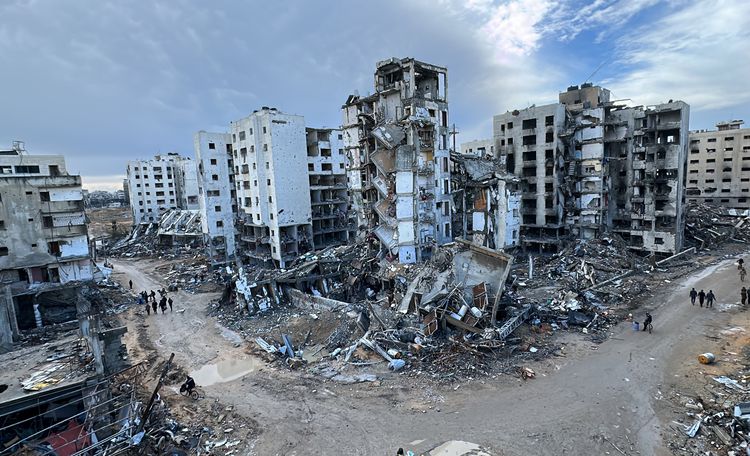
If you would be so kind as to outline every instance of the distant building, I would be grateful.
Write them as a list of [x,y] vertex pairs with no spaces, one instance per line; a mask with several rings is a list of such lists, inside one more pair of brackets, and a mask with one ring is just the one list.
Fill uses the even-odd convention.
[[373,233],[380,241],[382,250],[387,257],[403,263],[413,263],[430,259],[434,245],[440,245],[453,241],[452,222],[447,84],[447,69],[410,58],[393,58],[377,63],[374,77],[375,94],[365,97],[350,95],[342,107],[342,126],[344,145],[349,161],[349,185],[361,239]]
[[466,155],[471,155],[481,157],[495,157],[495,145],[493,139],[487,139],[485,140],[477,140],[461,143],[460,148],[460,153]]
[[128,162],[127,169],[127,176],[129,195],[133,217],[133,224],[150,223],[158,222],[162,214],[170,209],[184,209],[195,210],[199,209],[197,172],[194,161],[174,153],[169,153],[165,155],[156,155],[152,160],[136,160]]
[[689,105],[679,101],[647,107],[628,107],[611,102],[609,90],[585,83],[581,87],[573,86],[559,96],[559,103],[513,111],[493,117],[495,151],[505,158],[506,168],[521,179],[521,243],[528,249],[539,251],[556,251],[565,239],[591,239],[613,231],[626,241],[631,249],[649,252],[674,253],[682,249],[684,227],[685,175],[688,135]]
[[194,136],[194,149],[198,172],[198,180],[199,202],[204,240],[209,258],[215,264],[227,264],[233,260],[236,252],[235,233],[235,219],[237,212],[237,204],[231,134],[225,133],[214,133],[199,131]]
[[687,201],[715,204],[740,210],[750,210],[750,128],[741,128],[744,123],[741,119],[717,123],[717,130],[702,130],[690,132],[690,142],[688,164]]
[[130,204],[130,197],[129,182],[127,178],[126,178],[124,179],[123,180],[123,186],[122,190],[123,192],[124,204],[129,206]]
[[19,331],[75,318],[75,305],[72,306],[72,317],[67,313],[63,314],[54,299],[56,291],[45,292],[71,282],[92,279],[94,270],[90,254],[87,226],[80,176],[68,174],[64,157],[60,155],[29,155],[24,149],[22,143],[17,142],[11,150],[0,150],[0,340],[7,337],[9,328],[14,335]]

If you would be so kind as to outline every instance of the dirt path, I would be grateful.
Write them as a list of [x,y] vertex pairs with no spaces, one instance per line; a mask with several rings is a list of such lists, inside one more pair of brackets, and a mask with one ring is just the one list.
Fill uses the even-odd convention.
[[[193,294],[182,291],[168,293],[174,301],[173,310],[148,316],[131,313],[127,326],[134,327],[140,324],[147,324],[146,332],[162,358],[168,358],[170,353],[174,351],[176,361],[187,370],[194,370],[209,364],[245,356],[244,351],[236,346],[241,342],[240,336],[222,328],[211,318],[206,317],[206,309],[209,302],[219,297],[221,293],[203,293]],[[112,260],[114,267],[113,279],[128,287],[128,280],[133,280],[133,292],[138,293],[142,290],[151,291],[166,288],[167,284],[159,281],[152,271],[158,263],[151,260],[128,261],[124,260]]]
[[[674,382],[671,368],[677,363],[695,363],[695,355],[703,350],[703,332],[727,324],[728,314],[720,310],[738,301],[739,278],[730,259],[674,284],[665,284],[664,295],[643,305],[654,314],[654,334],[633,333],[625,323],[613,329],[612,338],[598,346],[581,341],[577,353],[540,364],[537,379],[525,382],[505,376],[449,386],[440,391],[425,391],[419,380],[392,382],[387,376],[381,385],[335,385],[298,373],[275,372],[268,369],[257,370],[237,380],[206,387],[207,395],[235,405],[237,412],[257,420],[265,427],[250,454],[273,455],[336,454],[345,448],[350,455],[394,454],[399,445],[420,452],[452,439],[475,442],[493,450],[496,455],[563,454],[668,454],[661,444],[660,399],[665,383]],[[150,317],[148,332],[165,357],[174,349],[180,362],[193,369],[228,356],[247,356],[204,312],[211,295],[178,293],[176,310],[185,307],[185,312]],[[133,278],[136,289],[161,287],[145,271],[149,265],[144,262],[117,261],[115,279]],[[690,306],[686,293],[692,287],[713,289],[719,299],[712,310]],[[642,312],[635,317],[642,320]]]

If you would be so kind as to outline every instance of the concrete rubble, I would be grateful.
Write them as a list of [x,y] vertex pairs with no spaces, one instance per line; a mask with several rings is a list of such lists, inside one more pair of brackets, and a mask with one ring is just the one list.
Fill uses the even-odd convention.
[[175,257],[192,252],[203,252],[203,238],[200,211],[193,210],[170,209],[163,213],[157,222],[151,223],[145,222],[134,225],[131,234],[102,250],[108,254],[125,258],[136,257],[168,255]]

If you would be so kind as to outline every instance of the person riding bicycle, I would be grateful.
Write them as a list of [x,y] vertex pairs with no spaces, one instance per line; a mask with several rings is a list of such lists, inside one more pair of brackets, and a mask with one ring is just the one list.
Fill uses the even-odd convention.
[[646,313],[646,318],[645,318],[642,331],[647,331],[652,322],[652,317],[650,313]]
[[186,380],[181,387],[181,392],[186,390],[189,395],[192,392],[196,385],[194,380],[192,377],[188,376]]

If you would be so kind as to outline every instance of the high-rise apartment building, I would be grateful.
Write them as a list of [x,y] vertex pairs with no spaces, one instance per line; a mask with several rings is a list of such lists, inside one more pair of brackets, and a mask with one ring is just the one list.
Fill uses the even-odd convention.
[[345,244],[354,233],[354,226],[350,219],[349,200],[347,185],[347,159],[343,144],[343,135],[339,129],[306,128],[308,178],[310,187],[310,199],[312,219],[313,249],[319,250],[329,246]]
[[263,108],[247,117],[231,123],[231,129],[235,182],[238,206],[240,210],[239,238],[242,245],[243,262],[281,267],[301,254],[313,248],[312,215],[310,200],[310,179],[308,175],[307,142],[303,117],[283,113],[273,108]]
[[349,161],[349,185],[360,236],[374,233],[380,241],[386,255],[403,263],[413,263],[430,258],[434,245],[451,242],[451,195],[447,84],[447,69],[410,58],[393,58],[377,63],[374,78],[375,94],[364,97],[350,95],[342,107],[342,128],[344,145]]
[[194,161],[174,153],[169,153],[165,155],[156,155],[152,160],[139,160],[129,161],[127,167],[127,176],[130,205],[133,215],[133,225],[157,222],[163,213],[170,209],[188,209],[195,210],[199,209],[197,171]]
[[703,130],[690,132],[690,143],[688,163],[687,189],[688,201],[714,204],[740,210],[750,210],[750,128],[742,128],[742,119],[717,123],[717,130]]
[[209,258],[213,264],[226,264],[231,262],[235,255],[235,218],[238,210],[237,206],[231,134],[225,133],[214,133],[199,131],[194,136],[194,148],[197,171],[200,213],[204,240]]
[[671,102],[649,107],[628,107],[611,102],[609,90],[589,84],[579,86],[573,86],[559,95],[559,103],[513,111],[493,117],[493,128],[496,150],[504,156],[507,169],[521,178],[521,242],[527,248],[539,251],[555,251],[564,239],[576,238],[591,239],[610,231],[619,233],[632,249],[671,254],[681,249],[684,229],[685,169],[687,152],[689,108],[684,102]]

